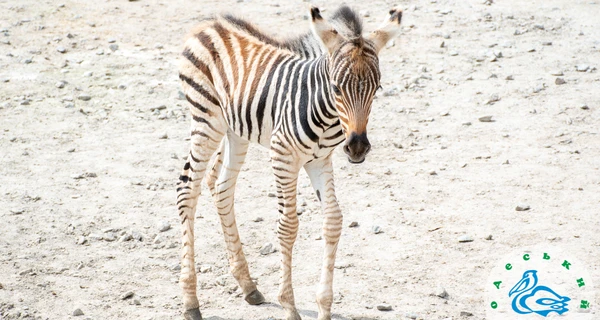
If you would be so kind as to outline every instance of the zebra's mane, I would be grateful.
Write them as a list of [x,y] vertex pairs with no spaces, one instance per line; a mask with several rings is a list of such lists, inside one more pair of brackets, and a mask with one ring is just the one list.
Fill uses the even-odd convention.
[[[240,30],[254,37],[260,41],[277,47],[289,50],[305,58],[314,58],[323,54],[325,50],[321,45],[320,41],[311,31],[292,37],[283,39],[279,39],[260,30],[250,22],[244,19],[235,16],[231,14],[226,14],[221,17]],[[348,39],[359,39],[362,33],[362,20],[356,12],[347,6],[343,5],[334,12],[330,21],[339,33]]]
[[361,37],[363,30],[362,24],[362,20],[358,14],[353,10],[345,5],[343,5],[335,11],[331,18],[330,22],[333,24],[337,31],[347,39],[351,40],[356,39]]

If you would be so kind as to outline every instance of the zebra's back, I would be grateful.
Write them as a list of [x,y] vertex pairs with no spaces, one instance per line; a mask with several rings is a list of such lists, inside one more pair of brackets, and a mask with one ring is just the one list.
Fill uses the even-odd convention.
[[229,128],[239,136],[247,140],[269,146],[270,137],[275,127],[287,120],[282,117],[287,109],[296,105],[303,108],[296,100],[298,93],[301,98],[307,96],[309,88],[298,81],[308,69],[305,62],[322,54],[318,41],[309,33],[289,40],[281,41],[267,36],[245,21],[231,16],[225,16],[206,20],[194,29],[185,42],[182,62],[180,66],[180,78],[185,84],[184,91],[191,104],[192,119],[201,123],[206,117],[221,112]]

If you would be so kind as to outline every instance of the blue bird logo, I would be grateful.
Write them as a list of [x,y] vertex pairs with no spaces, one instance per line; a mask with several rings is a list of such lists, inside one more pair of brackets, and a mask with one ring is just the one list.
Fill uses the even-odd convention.
[[537,270],[528,270],[524,272],[521,280],[511,289],[508,295],[511,297],[514,295],[512,302],[512,309],[519,314],[525,314],[536,313],[546,318],[550,313],[555,312],[560,315],[568,311],[568,303],[571,299],[566,296],[561,296],[548,287],[544,286],[537,286],[538,283]]

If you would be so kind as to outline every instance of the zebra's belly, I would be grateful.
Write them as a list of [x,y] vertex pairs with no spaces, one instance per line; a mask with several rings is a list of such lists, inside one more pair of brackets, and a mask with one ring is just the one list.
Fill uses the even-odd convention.
[[225,120],[227,122],[229,131],[235,134],[244,140],[254,143],[258,144],[266,148],[270,148],[270,144],[272,133],[272,126],[270,123],[264,124],[259,128],[256,124],[252,127],[243,126],[241,129],[239,125],[235,125],[229,118]]

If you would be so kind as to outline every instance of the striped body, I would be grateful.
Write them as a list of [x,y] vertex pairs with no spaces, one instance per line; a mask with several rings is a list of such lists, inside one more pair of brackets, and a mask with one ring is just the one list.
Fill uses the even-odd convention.
[[196,293],[196,279],[194,255],[194,217],[202,180],[206,181],[220,218],[232,273],[238,282],[248,304],[259,304],[266,301],[251,278],[235,220],[234,197],[237,178],[245,159],[249,143],[254,142],[269,148],[272,168],[276,180],[279,216],[277,231],[281,254],[281,278],[278,298],[286,313],[286,320],[299,320],[292,288],[292,252],[299,225],[296,209],[296,190],[299,171],[304,167],[322,206],[323,218],[324,257],[317,297],[320,320],[330,320],[333,297],[332,284],[336,251],[342,228],[342,216],[335,194],[331,156],[335,147],[345,141],[344,149],[351,163],[361,163],[371,147],[365,133],[373,96],[379,85],[378,52],[393,34],[392,30],[400,24],[401,11],[392,10],[385,26],[363,38],[361,22],[357,15],[347,7],[342,7],[333,15],[331,23],[322,18],[318,9],[311,8],[312,32],[287,40],[278,40],[264,34],[245,21],[231,16],[218,17],[204,21],[192,31],[185,43],[180,69],[180,77],[185,95],[191,106],[191,147],[178,184],[177,206],[182,225],[181,285],[186,319],[202,320]]
[[[330,151],[344,140],[329,84],[324,76],[327,72],[326,58],[322,53],[320,47],[315,47],[299,42],[301,51],[293,52],[294,48],[277,47],[277,43],[265,41],[250,33],[237,23],[236,18],[229,17],[205,21],[186,41],[183,55],[186,59],[182,62],[180,78],[188,87],[185,92],[195,91],[187,96],[192,105],[205,107],[192,109],[192,116],[196,119],[203,117],[210,103],[215,110],[219,106],[230,130],[246,140],[270,147],[273,133],[278,132],[294,136],[298,143],[299,148],[304,154],[321,156]],[[201,99],[194,100],[193,95],[200,95]]]

